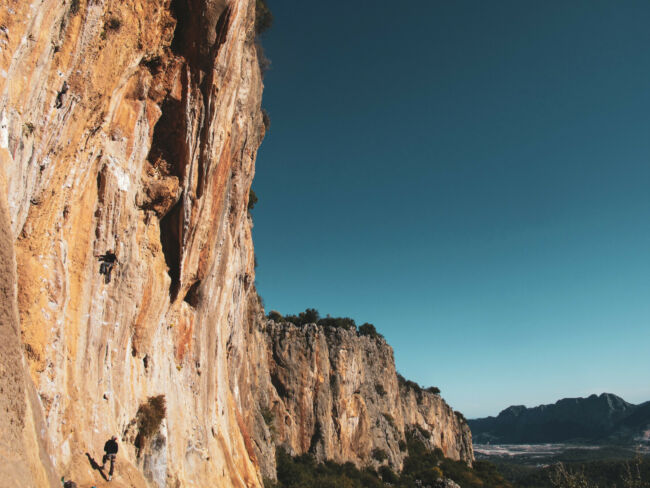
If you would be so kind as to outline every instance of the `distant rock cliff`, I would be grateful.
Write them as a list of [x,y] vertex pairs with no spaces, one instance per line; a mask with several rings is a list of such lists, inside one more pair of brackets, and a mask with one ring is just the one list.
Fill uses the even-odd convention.
[[440,447],[447,457],[471,463],[473,459],[471,434],[467,423],[451,409],[439,395],[418,389],[398,380],[392,349],[383,338],[359,335],[356,330],[313,325],[296,326],[292,324],[269,321],[267,325],[271,380],[277,396],[270,397],[268,407],[270,423],[277,443],[295,455],[310,452],[320,459],[332,459],[339,462],[351,461],[358,465],[387,463],[399,469],[406,454],[404,447],[405,433],[410,430],[431,448]]
[[536,443],[578,441],[585,442],[600,442],[604,441],[629,442],[650,441],[650,402],[635,406],[612,394],[604,393],[600,395],[592,395],[586,398],[566,398],[552,404],[529,408],[522,406],[511,406],[499,413],[497,417],[469,420],[476,442],[509,443]]
[[[389,346],[339,331],[303,330],[266,322],[254,285],[254,257],[248,201],[257,151],[265,132],[261,107],[262,83],[255,42],[256,0],[5,0],[0,6],[0,204],[3,236],[0,273],[3,287],[0,385],[7,414],[0,421],[0,475],[22,480],[22,486],[54,486],[61,475],[75,479],[81,486],[102,485],[93,461],[101,460],[102,446],[111,434],[119,435],[118,469],[112,487],[194,486],[257,487],[275,471],[275,443],[343,461],[367,462],[377,448],[397,467],[404,457],[398,445],[409,425],[419,425],[432,446],[439,446],[452,457],[472,461],[469,431],[438,396],[411,392],[397,384]],[[99,257],[113,250],[118,258],[110,277],[100,273]],[[163,396],[166,409],[146,410],[150,398]]]

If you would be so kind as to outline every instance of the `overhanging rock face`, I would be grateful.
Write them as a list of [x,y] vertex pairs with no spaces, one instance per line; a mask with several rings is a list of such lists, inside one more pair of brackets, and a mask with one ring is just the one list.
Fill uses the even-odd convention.
[[[39,396],[53,450],[49,453],[58,472],[90,484],[97,475],[85,453],[100,459],[104,441],[113,433],[122,437],[119,474],[114,483],[127,482],[137,486],[259,486],[261,478],[256,453],[266,446],[254,446],[245,429],[257,411],[241,408],[247,382],[235,383],[237,358],[246,356],[245,326],[259,310],[254,286],[254,258],[247,204],[256,153],[264,132],[260,107],[262,85],[254,41],[255,1],[164,0],[128,1],[47,0],[32,2],[9,0],[0,6],[0,149],[11,224],[2,231],[12,234],[17,261],[18,301],[24,354],[31,378]],[[166,415],[156,439],[138,449],[132,444],[138,409],[150,396],[165,395]],[[118,260],[108,284],[97,257],[114,250]],[[166,453],[153,462],[153,451]]]

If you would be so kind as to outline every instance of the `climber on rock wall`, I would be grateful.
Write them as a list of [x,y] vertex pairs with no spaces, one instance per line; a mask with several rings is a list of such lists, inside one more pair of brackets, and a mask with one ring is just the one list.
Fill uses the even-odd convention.
[[103,255],[98,256],[100,263],[100,274],[105,274],[105,284],[110,282],[111,273],[114,266],[117,262],[117,258],[115,254],[111,249]]
[[107,461],[110,461],[110,467],[108,476],[107,480],[111,482],[114,469],[115,458],[118,451],[117,436],[113,436],[105,443],[104,448],[105,453],[103,457],[101,469],[103,470]]

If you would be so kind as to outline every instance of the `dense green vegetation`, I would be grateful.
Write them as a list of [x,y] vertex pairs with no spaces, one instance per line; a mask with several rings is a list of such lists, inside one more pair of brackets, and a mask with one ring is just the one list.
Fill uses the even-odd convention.
[[[440,477],[445,477],[454,480],[464,488],[513,488],[503,478],[492,464],[482,461],[476,463],[473,470],[463,463],[446,459],[440,450],[429,451],[424,444],[413,436],[407,436],[407,447],[408,453],[402,473],[396,473],[386,465],[381,465],[377,471],[369,467],[358,469],[352,463],[338,464],[328,461],[318,464],[312,456],[307,454],[293,458],[279,448],[277,455],[277,482],[266,481],[266,488],[385,488],[391,486],[397,488],[411,488],[417,486],[434,486]],[[384,460],[388,457],[384,451],[374,450],[372,456],[378,460]]]
[[272,25],[273,21],[273,17],[271,12],[268,7],[266,0],[256,0],[255,17],[255,30],[257,35],[258,35],[269,29]]
[[650,457],[642,458],[638,457],[632,460],[599,460],[584,462],[576,462],[556,463],[541,468],[516,464],[511,462],[496,462],[497,469],[518,488],[624,488],[650,488]]
[[383,338],[383,335],[378,332],[373,324],[365,323],[357,328],[355,320],[348,317],[332,317],[328,315],[322,319],[317,309],[308,308],[303,312],[301,312],[297,315],[290,315],[282,316],[278,311],[272,311],[268,314],[268,318],[280,323],[285,322],[289,322],[299,326],[314,323],[318,325],[357,331],[359,335],[367,336],[373,338]]
[[360,335],[363,335],[375,338],[376,337],[384,337],[380,334],[379,334],[373,324],[367,323],[365,323],[359,327],[358,331]]
[[399,384],[405,386],[410,389],[414,390],[416,393],[420,394],[424,391],[435,394],[440,394],[440,390],[438,387],[432,386],[424,388],[420,385],[414,381],[408,380],[398,373],[397,376]]

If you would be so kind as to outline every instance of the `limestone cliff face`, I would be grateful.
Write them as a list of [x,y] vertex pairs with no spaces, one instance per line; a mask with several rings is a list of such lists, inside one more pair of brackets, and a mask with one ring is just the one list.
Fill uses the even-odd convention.
[[[247,432],[259,410],[242,407],[250,380],[238,380],[238,368],[247,356],[245,325],[260,309],[254,287],[253,250],[247,204],[255,157],[264,132],[260,107],[262,85],[254,43],[255,0],[5,0],[0,7],[0,148],[10,223],[1,230],[13,238],[17,265],[17,300],[24,353],[52,447],[49,454],[56,472],[92,485],[99,478],[84,453],[100,459],[103,443],[112,433],[121,436],[118,476],[113,486],[259,486],[261,479],[255,445]],[[137,450],[134,444],[137,408],[149,397],[164,394],[168,411],[154,442]],[[108,284],[100,273],[97,256],[114,249],[119,261]]]
[[444,401],[439,395],[413,388],[398,380],[392,349],[383,339],[358,335],[356,331],[315,325],[297,326],[287,323],[280,324],[268,321],[270,372],[274,389],[277,394],[269,406],[269,415],[276,438],[276,442],[296,454],[311,452],[321,459],[332,459],[339,462],[351,461],[358,465],[389,463],[394,468],[401,469],[406,453],[404,449],[405,433],[410,430],[431,448],[441,448],[446,457],[471,463],[473,459],[471,433],[468,426]]
[[[406,429],[418,424],[451,458],[472,460],[469,432],[439,396],[413,393],[398,384],[390,346],[349,332],[267,324],[254,285],[254,256],[247,204],[257,150],[265,132],[260,108],[262,84],[255,46],[255,0],[4,0],[0,5],[0,266],[2,302],[0,306],[0,387],[7,415],[0,419],[0,481],[20,479],[23,486],[55,486],[61,474],[85,486],[104,486],[93,462],[101,460],[103,442],[116,433],[121,448],[113,487],[259,487],[275,470],[275,443],[282,444],[297,453],[311,451],[320,457],[363,464],[382,449],[393,466],[400,467],[405,454],[398,447]],[[149,436],[143,436],[142,409],[150,397],[163,395],[167,407],[162,421]],[[114,250],[118,261],[109,280],[101,273],[97,257]]]

